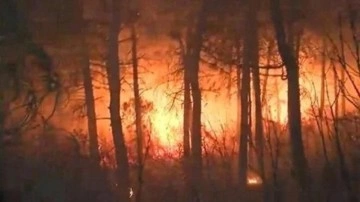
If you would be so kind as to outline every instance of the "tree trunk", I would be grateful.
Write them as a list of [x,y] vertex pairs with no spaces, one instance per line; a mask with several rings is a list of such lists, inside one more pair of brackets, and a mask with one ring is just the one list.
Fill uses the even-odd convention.
[[[257,30],[257,21],[255,15],[255,19],[251,19],[253,27],[252,30],[254,43],[253,60],[252,72],[253,78],[253,84],[255,99],[255,147],[257,159],[257,162],[260,174],[263,181],[263,185],[264,191],[263,197],[264,201],[268,201],[268,197],[266,193],[266,181],[265,177],[264,158],[264,141],[262,113],[262,102],[260,82],[259,61],[259,48]],[[251,4],[250,10],[256,15],[256,11],[257,7],[254,6],[255,2]]]
[[[241,87],[241,118],[240,133],[239,156],[239,182],[241,194],[244,195],[246,194],[247,184],[248,160],[248,145],[251,131],[250,122],[250,116],[249,112],[250,106],[249,99],[250,101],[250,71],[253,64],[254,66],[254,51],[256,51],[254,41],[257,40],[256,35],[256,31],[252,21],[255,19],[256,15],[250,8],[250,5],[254,3],[252,1],[248,1],[248,8],[246,14],[246,18],[245,22],[244,27],[247,30],[244,36],[244,54],[242,74]],[[242,197],[243,201],[247,198]]]
[[128,162],[127,149],[125,144],[125,140],[122,127],[122,121],[120,115],[120,93],[121,87],[120,78],[119,55],[119,51],[118,38],[120,31],[121,20],[120,19],[120,9],[122,1],[118,0],[113,0],[112,11],[112,16],[110,26],[109,34],[108,55],[106,67],[108,81],[109,85],[110,99],[110,104],[109,108],[110,112],[110,117],[112,133],[115,149],[115,156],[117,168],[117,184],[119,192],[119,201],[125,202],[129,201],[129,186],[130,182],[129,175],[129,167]]
[[236,72],[237,98],[237,112],[236,123],[240,123],[236,125],[236,132],[240,137],[241,131],[241,105],[241,93],[242,73],[242,68],[241,64],[242,60],[240,56],[241,52],[240,51],[241,47],[240,43],[240,39],[237,40],[239,40],[237,45],[236,46],[236,54],[238,58],[238,64],[236,68]]
[[[192,95],[193,101],[193,115],[191,135],[191,140],[192,148],[191,146],[192,154],[192,166],[193,184],[196,194],[196,200],[200,202],[202,175],[202,145],[201,122],[201,93],[198,80],[198,66],[197,69],[191,70],[194,78],[191,82]],[[199,65],[194,65],[197,66]]]
[[287,72],[288,76],[288,116],[290,137],[292,153],[292,161],[294,174],[302,193],[300,194],[301,200],[310,200],[310,196],[306,196],[309,192],[309,179],[308,166],[307,161],[305,155],[302,137],[301,120],[300,98],[299,77],[299,66],[296,58],[294,49],[286,40],[286,36],[283,21],[283,17],[281,13],[280,5],[279,0],[271,0],[271,14],[276,34],[277,43],[279,52],[282,59],[286,67]]
[[326,41],[324,38],[323,43],[322,57],[321,76],[321,81],[320,98],[319,115],[319,116],[321,123],[322,125],[323,123],[323,118],[325,102],[325,87],[326,73],[325,68],[326,70]]
[[134,93],[135,111],[135,118],[136,134],[137,150],[138,172],[138,186],[136,194],[136,201],[139,202],[141,201],[143,180],[143,145],[144,139],[143,141],[142,124],[141,101],[141,99],[139,91],[138,73],[137,42],[137,34],[136,29],[134,24],[132,24],[131,27],[132,50],[132,54],[133,76]]
[[83,82],[85,95],[86,106],[87,118],[87,123],[89,139],[89,151],[91,159],[97,164],[99,165],[100,161],[100,156],[98,148],[99,146],[98,144],[97,125],[95,106],[93,88],[91,73],[90,66],[89,58],[87,50],[86,44],[83,44],[83,50],[83,65],[84,65],[82,69],[83,78]]
[[[265,106],[266,106],[267,87],[269,77],[269,73],[270,69],[268,68],[267,68],[265,73],[264,82],[263,80],[262,90],[261,95],[262,93],[261,102],[264,107]],[[266,60],[268,61],[266,63],[269,67],[271,64],[271,59],[273,47],[273,41],[270,41],[270,43],[267,50],[267,56]]]
[[180,57],[183,68],[183,80],[184,94],[184,98],[183,105],[184,103],[183,118],[183,168],[185,184],[186,189],[189,189],[185,192],[189,194],[185,196],[186,200],[191,200],[191,175],[190,164],[191,150],[190,146],[191,126],[191,116],[192,112],[191,99],[190,77],[189,70],[188,57],[189,57],[188,53],[190,52],[189,48],[189,43],[191,36],[190,25],[187,30],[187,36],[186,34],[187,42],[187,47],[185,47],[180,34],[176,33],[173,36],[178,42],[180,50]]
[[191,140],[192,179],[193,192],[193,200],[197,201],[201,201],[201,195],[202,173],[202,150],[201,117],[201,92],[199,82],[199,72],[200,54],[203,42],[203,35],[205,31],[206,25],[206,8],[208,3],[203,1],[197,20],[196,26],[194,31],[187,44],[188,49],[186,62],[188,66],[189,73],[189,77],[192,99],[193,103],[192,110]]
[[191,122],[191,118],[192,108],[191,103],[192,105],[191,99],[190,84],[189,80],[188,75],[186,77],[186,74],[189,74],[187,69],[184,72],[184,82],[184,113],[183,122],[184,120],[183,126],[183,130],[184,134],[183,139],[184,143],[184,157],[187,158],[190,156],[190,138]]
[[[191,153],[190,141],[192,126],[191,128],[192,118],[191,120],[192,112],[191,92],[190,83],[190,78],[189,68],[187,64],[187,56],[184,50],[183,54],[184,72],[184,102],[183,133],[183,144],[184,154],[183,165],[185,176],[185,181],[187,188],[191,189],[192,184],[191,179],[191,171],[190,167]],[[191,198],[191,194],[187,196],[186,200],[190,200]]]
[[77,15],[77,17],[81,23],[79,39],[81,48],[81,55],[83,62],[82,73],[85,98],[87,118],[87,124],[89,139],[89,153],[95,167],[100,166],[100,157],[98,140],[97,127],[97,123],[95,106],[95,102],[93,88],[92,78],[90,65],[90,61],[89,50],[88,45],[86,41],[87,33],[87,22],[84,16],[84,3],[80,1],[77,5],[78,5],[79,9],[78,9],[80,14]]
[[[181,46],[182,58],[183,65],[184,71],[183,79],[184,87],[184,107],[183,128],[183,132],[184,156],[186,161],[190,155],[190,137],[191,125],[192,119],[191,121],[192,107],[191,97],[190,78],[190,72],[188,62],[189,55],[190,50],[185,50],[185,46],[184,48],[182,44]],[[191,37],[190,30],[187,31],[189,32],[186,37]],[[181,41],[179,43],[181,44]]]

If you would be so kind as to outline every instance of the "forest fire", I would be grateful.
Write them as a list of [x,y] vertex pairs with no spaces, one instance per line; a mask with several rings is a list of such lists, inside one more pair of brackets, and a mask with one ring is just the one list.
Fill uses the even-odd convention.
[[236,201],[272,202],[283,201],[359,201],[360,137],[360,17],[360,4],[355,0],[340,1],[336,0],[293,1],[277,0],[171,0],[88,0],[84,1],[62,0],[45,1],[1,0],[0,8],[0,198],[4,194],[7,201],[62,201],[71,202],[94,201],[150,202],[157,201],[201,202]]
[[[161,148],[174,153],[179,152],[179,147],[182,143],[183,111],[183,86],[181,66],[172,50],[176,50],[176,46],[172,40],[163,36],[157,44],[145,36],[138,41],[142,48],[139,54],[146,53],[145,57],[138,62],[142,72],[139,76],[142,100],[144,104],[143,122],[153,139]],[[214,68],[205,63],[201,65],[201,76],[200,83],[202,90],[202,123],[203,129],[220,138],[224,136],[228,136],[234,139],[237,126],[237,100],[236,67],[229,67],[224,70]],[[303,119],[311,119],[318,116],[318,111],[313,111],[323,103],[324,109],[328,111],[335,99],[334,93],[333,68],[330,63],[322,64],[321,51],[314,51],[312,57],[307,57],[306,44],[301,54],[304,58],[301,64],[300,75],[301,109]],[[286,71],[283,67],[278,69],[260,70],[263,75],[261,80],[262,84],[263,116],[264,120],[274,121],[280,124],[287,125],[288,108],[287,88],[286,75]],[[133,125],[135,118],[133,107],[133,86],[131,66],[125,66],[123,72],[124,76],[123,91],[121,98],[122,106],[130,106],[122,111],[125,126]],[[109,117],[108,107],[109,97],[107,89],[95,89],[95,96],[99,98],[96,105],[98,117]],[[103,119],[100,123],[101,135],[109,134],[109,122]],[[346,112],[351,112],[355,107],[346,101]],[[321,42],[315,35],[313,43],[317,47],[321,47]],[[349,89],[348,93],[354,93],[349,82],[344,82]],[[323,67],[327,79],[323,81],[322,74]],[[126,134],[131,137],[135,135],[133,130]],[[128,47],[125,43],[123,49],[127,52]],[[94,80],[103,81],[102,76]],[[265,57],[260,61],[267,61]],[[98,71],[104,71],[101,67]],[[123,38],[128,37],[125,33]],[[251,102],[254,109],[255,104]]]
[[[149,129],[153,139],[162,148],[174,152],[178,152],[178,148],[182,141],[183,114],[183,103],[182,82],[178,75],[170,74],[180,67],[175,65],[170,69],[163,64],[157,64],[157,66],[146,68],[150,71],[142,74],[139,79],[143,81],[141,88],[144,89],[142,95],[142,100],[146,103],[143,107],[144,112],[143,117],[144,125]],[[211,91],[204,90],[203,94],[202,118],[203,130],[207,130],[219,138],[227,135],[231,137],[235,137],[236,128],[237,110],[236,83],[226,84],[230,81],[223,80],[222,75],[216,75],[217,71],[204,66],[204,75],[212,75],[211,78],[207,78],[203,79],[201,84],[205,90],[211,87],[215,90]],[[308,119],[318,115],[312,111],[312,108],[318,108],[321,91],[321,65],[316,61],[310,61],[301,68],[300,86],[302,94],[301,99],[301,109],[303,119]],[[286,125],[287,123],[287,87],[286,82],[279,77],[269,77],[267,82],[263,116],[265,120],[271,120]],[[132,125],[135,118],[133,110],[128,110],[133,106],[133,102],[131,93],[133,85],[130,76],[126,85],[123,86],[124,92],[121,97],[123,109],[123,117],[125,126]],[[96,97],[99,97],[96,106],[99,117],[109,117],[107,103],[109,103],[109,94],[104,90],[95,90]],[[334,94],[332,90],[334,86],[331,81],[327,81],[327,92],[325,105],[328,106],[334,101]],[[103,119],[100,123],[101,134],[106,136],[109,131],[109,127],[110,123]],[[280,74],[281,70],[270,71],[270,74]],[[228,79],[235,78],[236,74],[232,72]],[[348,104],[347,110],[351,111],[352,107]],[[165,61],[172,56],[165,56]],[[331,71],[328,77],[332,77]],[[131,131],[127,135],[132,136]],[[154,52],[149,50],[144,50],[148,52]],[[149,63],[145,61],[143,65]],[[227,84],[226,88],[222,87]]]

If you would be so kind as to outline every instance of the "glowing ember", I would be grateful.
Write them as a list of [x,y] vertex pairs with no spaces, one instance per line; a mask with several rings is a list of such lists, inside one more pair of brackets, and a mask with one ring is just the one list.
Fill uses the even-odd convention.
[[261,185],[262,183],[262,179],[257,172],[253,171],[255,170],[250,169],[249,171],[248,169],[247,178],[247,184],[250,185]]
[[262,184],[262,182],[260,178],[254,177],[248,177],[247,182],[248,185],[258,185]]
[[133,189],[131,188],[129,188],[129,198],[132,198],[134,194]]

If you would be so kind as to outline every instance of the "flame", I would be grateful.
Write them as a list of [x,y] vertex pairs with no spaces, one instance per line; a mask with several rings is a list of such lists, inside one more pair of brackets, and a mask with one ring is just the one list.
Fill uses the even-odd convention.
[[253,177],[248,177],[247,182],[249,185],[258,185],[262,184],[262,182],[259,178]]
[[150,118],[153,125],[153,133],[155,134],[159,144],[165,146],[169,148],[173,148],[182,141],[181,132],[182,118],[181,114],[180,109],[170,108],[169,103],[170,101],[165,92],[159,92],[155,92],[152,97],[154,101],[155,105],[154,109],[150,113]]
[[[165,85],[155,84],[159,81],[158,79],[162,74],[156,75],[150,73],[142,77],[147,78],[147,82],[143,88],[150,89],[142,94],[142,99],[153,103],[153,108],[147,114],[148,120],[142,120],[145,122],[151,122],[152,138],[156,140],[159,145],[169,150],[174,150],[182,141],[182,132],[183,114],[182,97],[181,93],[176,99],[171,95],[175,90],[181,88],[181,81],[171,85],[171,88]],[[236,95],[229,97],[226,89],[220,89],[218,93],[203,92],[202,111],[202,121],[205,128],[216,134],[220,134],[224,132],[224,125],[226,129],[232,129],[236,128]],[[264,117],[283,123],[287,123],[287,90],[286,81],[278,81],[278,93],[273,89],[274,84],[269,83],[266,96],[267,102],[264,106]],[[317,88],[313,90],[314,86],[319,87],[319,81],[313,80],[314,83],[306,82],[306,80],[301,80],[302,87],[309,90],[313,95],[302,96],[302,108],[303,116],[306,116],[305,112],[310,108],[311,104],[310,100],[307,96],[313,96],[321,90]],[[108,106],[108,92],[105,90],[96,90],[96,96],[104,98],[101,101],[97,101],[97,112],[99,117],[109,117]],[[129,86],[121,95],[122,104],[132,98],[132,90]],[[106,121],[100,121],[100,128],[107,128],[102,129],[103,133],[109,133],[110,122]],[[126,114],[122,116],[129,116],[129,124],[133,124],[134,120],[134,115]],[[221,75],[213,77],[220,80]],[[205,80],[202,85],[206,86],[208,84]],[[152,85],[157,87],[151,87]]]
[[134,196],[134,192],[132,188],[130,186],[129,191],[129,198],[132,198]]
[[251,169],[249,171],[248,169],[247,176],[247,184],[251,186],[255,186],[260,185],[263,183],[262,179],[258,173]]
[[[169,150],[175,150],[176,146],[182,143],[182,130],[183,116],[182,95],[181,93],[175,98],[172,93],[177,90],[181,89],[181,81],[171,84],[170,87],[166,85],[160,85],[157,83],[163,74],[159,73],[142,75],[147,81],[142,88],[149,89],[142,94],[142,99],[152,103],[153,107],[144,117],[149,120],[142,120],[151,124],[151,129],[152,139],[157,141],[159,145]],[[202,92],[203,99],[202,104],[202,119],[203,125],[206,129],[215,134],[219,134],[224,133],[224,128],[235,131],[236,125],[236,115],[237,105],[236,94],[229,96],[227,90],[219,88],[218,92]],[[274,80],[268,84],[266,97],[267,103],[263,106],[264,110],[263,117],[285,124],[287,121],[287,88],[286,81],[277,80],[278,90],[274,90]],[[310,108],[312,103],[310,97],[319,96],[320,92],[319,86],[320,81],[314,78],[310,83],[307,79],[300,79],[301,87],[307,91],[302,97],[301,106],[303,117],[307,116],[306,111]],[[108,92],[105,90],[96,90],[96,97],[103,97],[102,101],[97,101],[97,112],[99,117],[109,117],[107,105],[108,101]],[[128,87],[121,96],[122,104],[133,97],[132,93],[132,88]],[[108,129],[103,129],[104,133],[109,133],[109,127],[110,125],[108,121],[102,121],[100,127]],[[128,124],[133,124],[135,115],[123,114],[123,116],[130,116]],[[214,76],[213,80],[221,80],[221,75]],[[203,81],[202,84],[205,89],[209,81]],[[215,84],[216,85],[223,85],[221,83]],[[233,91],[237,91],[234,87]]]
[[[141,73],[140,78],[141,95],[143,99],[153,104],[153,108],[143,116],[143,121],[150,126],[152,140],[155,140],[157,144],[168,152],[174,152],[178,150],[178,145],[182,144],[182,130],[183,114],[182,95],[181,91],[182,85],[181,76],[169,75],[177,68],[174,64],[172,68],[169,68],[169,55],[158,53],[166,47],[158,44],[150,43],[148,49],[144,48],[144,52],[153,52],[156,58],[163,58],[151,63],[141,60],[139,66],[146,67],[153,72],[149,72]],[[205,75],[212,75],[200,81],[202,89],[214,89],[215,91],[207,90],[202,91],[202,122],[205,129],[216,135],[220,135],[226,133],[225,129],[229,131],[235,131],[237,115],[237,107],[236,84],[234,83],[228,86],[229,81],[218,71],[203,64],[201,68]],[[266,101],[263,106],[263,117],[283,124],[287,124],[287,81],[283,80],[279,78],[269,77],[265,95]],[[320,98],[321,74],[321,66],[315,62],[311,61],[302,64],[300,82],[302,95],[301,96],[301,109],[303,118],[309,116],[308,112],[314,102]],[[108,107],[109,99],[108,91],[105,89],[95,89],[95,96],[102,98],[96,101],[96,109],[98,117],[109,117]],[[126,77],[128,85],[124,84],[121,99],[122,103],[126,102],[133,97],[131,66],[126,71],[131,72]],[[99,121],[100,134],[106,135],[110,132],[109,128],[110,124],[108,120]],[[134,115],[123,114],[123,119],[130,119],[125,125],[134,125]],[[334,99],[334,94],[332,90],[329,90],[329,100]],[[256,179],[251,179],[248,183],[257,183]],[[282,70],[274,70],[273,74],[278,74]],[[232,71],[231,78],[235,78],[235,71]],[[135,134],[128,134],[128,141]],[[328,85],[332,88],[331,80]],[[331,74],[327,76],[331,78]]]

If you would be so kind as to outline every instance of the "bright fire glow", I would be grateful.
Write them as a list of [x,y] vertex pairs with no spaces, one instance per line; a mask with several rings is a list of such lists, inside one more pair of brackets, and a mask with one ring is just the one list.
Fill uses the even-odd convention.
[[255,172],[252,170],[248,170],[247,177],[247,184],[251,186],[251,185],[255,186],[253,185],[260,185],[262,184],[262,180],[260,176]]
[[[152,103],[152,109],[143,115],[143,122],[150,128],[151,134],[151,139],[168,152],[173,152],[177,151],[179,145],[182,144],[183,100],[181,75],[170,75],[170,73],[179,68],[171,59],[167,51],[167,47],[171,47],[171,42],[167,43],[164,39],[161,44],[148,43],[147,46],[142,47],[141,51],[145,53],[149,53],[148,58],[153,58],[153,61],[140,60],[140,67],[146,67],[147,72],[140,74],[140,86],[142,99],[148,102]],[[202,122],[205,130],[218,137],[223,136],[230,131],[236,131],[237,106],[236,83],[234,82],[228,85],[230,77],[228,78],[217,70],[212,69],[202,64],[202,76],[207,75],[207,77],[200,80],[201,86],[204,90],[202,93]],[[287,124],[287,81],[279,78],[269,77],[265,95],[266,101],[263,106],[263,117],[283,124]],[[319,62],[307,61],[302,64],[300,81],[301,87],[301,106],[303,118],[308,116],[308,112],[312,105],[319,102],[321,81],[320,82],[321,68]],[[98,117],[109,117],[108,106],[108,100],[109,98],[107,89],[95,89],[95,96],[102,98],[96,101],[97,113]],[[126,102],[133,98],[131,67],[129,66],[126,71],[126,75],[127,84],[124,84],[121,99],[122,103]],[[100,133],[109,137],[110,125],[108,120],[100,120],[99,125]],[[124,128],[134,125],[134,115],[122,114],[124,122]],[[328,81],[329,88],[329,99],[333,100],[333,85],[331,79]],[[134,134],[126,133],[128,141],[134,138]],[[257,179],[250,179],[249,184],[257,183]],[[271,70],[271,74],[276,74],[281,71]],[[235,79],[235,67],[231,75]],[[332,77],[331,73],[328,73],[328,79]],[[325,104],[329,105],[328,99]],[[228,135],[233,136],[233,133]]]
[[132,198],[134,194],[133,189],[131,188],[129,188],[129,198]]
[[247,183],[250,185],[258,185],[262,183],[261,180],[255,177],[251,178],[249,178],[247,179]]

